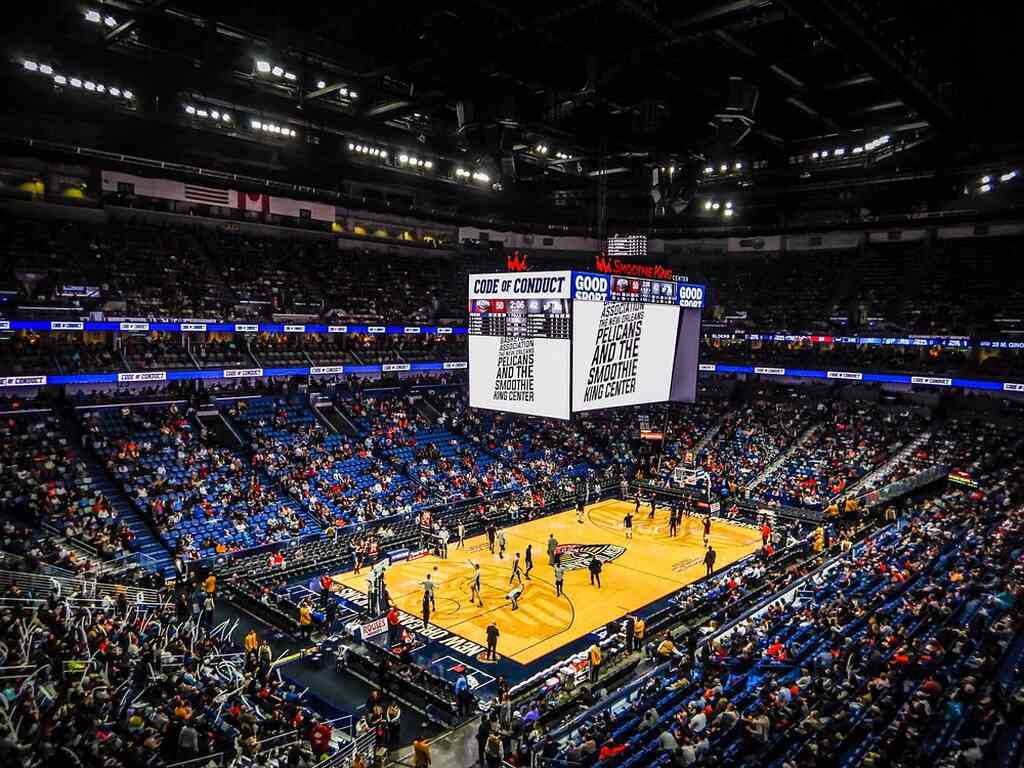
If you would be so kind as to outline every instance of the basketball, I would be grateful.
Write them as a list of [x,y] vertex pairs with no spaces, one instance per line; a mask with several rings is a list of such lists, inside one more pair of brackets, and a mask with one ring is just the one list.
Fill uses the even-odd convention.
[[436,564],[433,568],[434,571],[437,571],[438,570],[438,566]]

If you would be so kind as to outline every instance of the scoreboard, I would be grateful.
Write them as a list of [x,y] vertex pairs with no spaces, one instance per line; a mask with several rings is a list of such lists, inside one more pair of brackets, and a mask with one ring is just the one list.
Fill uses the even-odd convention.
[[607,254],[609,258],[619,258],[625,260],[629,260],[647,256],[647,250],[648,240],[646,235],[637,234],[629,235],[620,235],[616,234],[609,237],[607,241]]
[[523,338],[569,338],[571,328],[570,319],[570,302],[566,299],[535,299],[476,299],[470,301],[469,314],[469,334]]
[[571,412],[666,401],[693,401],[696,390],[697,358],[705,287],[686,283],[583,272],[532,272],[469,275],[469,364],[470,406],[567,419]]

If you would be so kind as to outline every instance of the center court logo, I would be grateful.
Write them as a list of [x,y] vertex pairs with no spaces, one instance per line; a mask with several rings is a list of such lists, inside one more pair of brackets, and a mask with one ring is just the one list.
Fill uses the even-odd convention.
[[586,569],[592,557],[596,557],[600,562],[605,563],[615,560],[626,551],[624,547],[610,544],[565,544],[557,547],[555,551],[560,556],[560,564],[568,570]]

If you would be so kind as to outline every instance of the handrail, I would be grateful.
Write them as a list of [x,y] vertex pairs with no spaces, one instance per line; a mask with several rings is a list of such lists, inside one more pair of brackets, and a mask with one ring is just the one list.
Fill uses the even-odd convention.
[[141,596],[141,602],[157,605],[161,603],[159,593],[155,590],[125,585],[100,582],[91,579],[73,578],[45,575],[0,569],[0,584],[6,585],[13,584],[36,590],[80,592],[84,594],[99,597],[106,595],[116,596],[122,595],[137,602]]

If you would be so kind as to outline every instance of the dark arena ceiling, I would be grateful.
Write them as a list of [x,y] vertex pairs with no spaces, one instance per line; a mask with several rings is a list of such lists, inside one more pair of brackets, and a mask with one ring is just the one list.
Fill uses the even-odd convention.
[[[683,228],[703,224],[703,204],[716,195],[737,200],[737,226],[785,222],[795,210],[848,208],[905,210],[910,200],[939,206],[961,194],[967,179],[997,164],[1013,166],[1023,144],[1014,117],[1015,38],[1022,26],[1020,4],[865,0],[592,0],[566,3],[465,1],[423,4],[264,2],[233,4],[180,0],[93,2],[35,2],[30,11],[11,11],[4,32],[6,101],[0,130],[9,153],[29,139],[56,152],[56,144],[103,150],[345,191],[349,196],[403,199],[411,207],[466,219],[599,229],[608,226]],[[132,90],[131,100],[71,87],[71,78]]]

